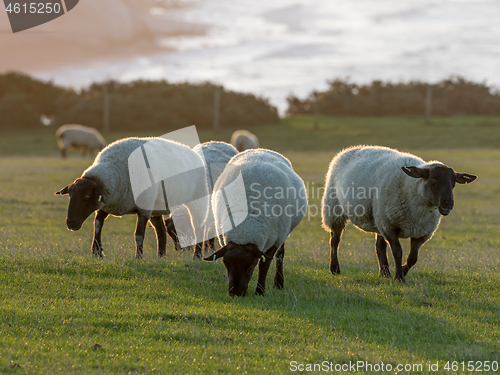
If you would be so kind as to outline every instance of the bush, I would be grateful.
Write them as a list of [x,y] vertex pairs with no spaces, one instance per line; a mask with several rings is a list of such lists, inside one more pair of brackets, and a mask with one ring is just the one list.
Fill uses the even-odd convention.
[[73,91],[56,86],[50,82],[46,82],[32,78],[27,75],[16,72],[9,72],[4,74],[0,74],[0,128],[7,129],[29,128],[41,126],[40,117],[45,114],[48,118],[58,113],[58,109],[57,105],[59,98],[70,95]]
[[110,96],[110,128],[114,130],[171,130],[186,126],[195,125],[199,128],[211,128],[213,124],[215,91],[220,90],[220,122],[222,127],[249,127],[260,124],[271,123],[277,123],[279,119],[276,108],[270,105],[267,100],[250,95],[226,90],[210,83],[196,84],[190,84],[186,83],[174,84],[163,81],[146,81],[141,80],[128,83],[120,83],[112,81],[92,85],[75,97],[69,98],[62,111],[57,117],[56,122],[62,124],[71,122],[83,124],[100,128],[103,122],[104,96],[105,90]]
[[0,75],[0,128],[31,128],[41,126],[40,117],[44,115],[54,119],[54,124],[59,125],[71,123],[81,124],[103,129],[104,91],[110,94],[110,130],[157,130],[168,131],[195,124],[200,128],[211,128],[213,124],[215,91],[220,90],[220,123],[222,127],[249,127],[260,124],[277,123],[279,119],[276,108],[270,105],[267,100],[253,95],[230,91],[210,83],[194,84],[184,83],[174,84],[163,81],[146,81],[140,80],[128,83],[120,83],[113,81],[93,84],[79,92],[29,77],[21,73],[10,72]]
[[0,98],[0,128],[10,130],[40,126],[41,123],[36,112],[29,103],[25,95],[13,93],[15,94],[7,94]]
[[[287,98],[288,104],[287,114],[291,115],[296,114],[308,114],[313,113],[315,94],[318,98],[318,109],[321,114],[330,115],[352,115],[375,116],[400,115],[420,115],[425,113],[425,103],[428,84],[423,82],[413,81],[406,83],[395,83],[376,81],[366,85],[358,85],[345,80],[335,79],[328,82],[329,87],[326,91],[317,93],[312,92],[306,99],[302,100],[292,95]],[[484,84],[471,82],[459,77],[452,77],[432,85],[432,114],[437,115],[452,115],[457,114],[480,115],[500,115],[500,95]]]

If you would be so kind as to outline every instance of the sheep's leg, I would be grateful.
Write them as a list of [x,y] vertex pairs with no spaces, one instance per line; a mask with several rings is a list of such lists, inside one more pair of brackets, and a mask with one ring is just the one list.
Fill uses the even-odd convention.
[[206,246],[206,252],[207,252],[211,253],[215,251],[215,238],[212,238],[205,242]]
[[411,248],[406,263],[402,266],[403,270],[403,275],[406,276],[406,275],[412,266],[417,262],[418,258],[418,253],[421,246],[426,242],[428,238],[426,237],[422,237],[420,238],[411,238]]
[[277,289],[283,289],[284,285],[283,263],[285,250],[284,247],[284,243],[278,250],[275,256],[276,260],[276,270],[274,280],[274,287]]
[[64,147],[62,150],[61,148],[61,156],[63,159],[67,157],[66,150]]
[[202,242],[195,244],[195,250],[193,255],[193,259],[195,260],[199,260],[203,258],[203,242]]
[[162,216],[153,216],[155,217],[151,217],[150,221],[155,229],[156,234],[157,238],[157,255],[158,257],[162,257],[166,255],[166,250],[167,234],[166,230]]
[[173,241],[175,248],[177,251],[182,249],[179,241],[175,227],[173,223],[173,219],[170,215],[164,222],[165,228],[166,226],[167,233]]
[[396,271],[395,272],[395,280],[400,281],[404,281],[404,277],[402,267],[402,248],[397,234],[394,234],[390,236],[384,236],[389,243],[394,258]]
[[264,295],[265,291],[265,287],[267,274],[270,266],[275,253],[278,250],[276,246],[273,246],[265,252],[271,259],[265,259],[264,262],[262,258],[259,262],[259,270],[258,281],[255,294],[258,295]]
[[138,218],[137,220],[135,233],[136,249],[136,258],[142,258],[143,256],[143,245],[146,227],[148,222],[150,218],[146,216],[138,214]]
[[102,228],[105,220],[109,214],[99,209],[96,213],[94,221],[94,236],[92,246],[92,255],[95,257],[103,257],[103,249],[101,239]]
[[389,266],[386,249],[387,249],[387,243],[384,238],[384,237],[378,234],[376,236],[376,244],[375,246],[378,259],[379,267],[379,276],[388,277],[392,276],[390,274]]
[[330,241],[330,253],[331,257],[330,262],[330,272],[333,274],[340,274],[340,268],[338,260],[338,249],[342,234],[343,230],[334,230],[331,232]]

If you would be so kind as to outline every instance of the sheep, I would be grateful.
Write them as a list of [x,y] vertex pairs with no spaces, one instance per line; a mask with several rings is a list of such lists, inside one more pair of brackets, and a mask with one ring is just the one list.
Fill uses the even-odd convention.
[[[212,194],[215,182],[223,170],[225,166],[232,157],[238,154],[238,150],[228,143],[217,141],[211,141],[196,145],[193,150],[205,160],[209,193]],[[210,206],[209,208],[208,221],[206,224],[206,238],[210,238],[205,243],[205,250],[209,249],[214,250],[214,236],[213,213]],[[174,242],[176,250],[180,250],[180,245],[172,218],[171,216],[165,220],[167,232]],[[188,213],[180,211],[177,213],[179,217],[187,217]]]
[[62,125],[56,132],[56,137],[59,148],[60,149],[62,158],[66,158],[66,150],[70,148],[80,148],[82,151],[82,157],[84,157],[87,151],[90,153],[94,150],[101,151],[107,144],[99,132],[93,128],[80,125]]
[[203,260],[214,261],[222,257],[228,273],[229,284],[228,291],[231,296],[243,296],[247,293],[248,285],[255,268],[259,262],[259,271],[258,282],[255,294],[264,295],[266,278],[272,259],[276,256],[276,271],[274,279],[274,287],[280,289],[284,286],[283,270],[284,246],[285,240],[306,214],[307,206],[307,198],[303,181],[294,171],[289,160],[276,152],[264,149],[246,150],[233,157],[215,183],[212,206],[217,234],[222,241],[223,248]]
[[[187,203],[194,224],[205,221],[208,213],[208,189],[203,162],[199,156],[188,147],[179,143],[160,138],[125,138],[109,145],[99,153],[94,162],[76,181],[54,193],[61,195],[69,194],[70,198],[67,217],[67,226],[69,230],[79,230],[83,223],[92,212],[97,211],[94,223],[94,236],[91,253],[98,258],[103,256],[101,240],[101,234],[104,221],[108,215],[119,216],[136,213],[138,217],[135,231],[136,249],[136,258],[142,258],[144,235],[146,226],[149,220],[156,231],[159,257],[164,256],[166,247],[166,232],[162,216],[168,214],[182,203]],[[203,235],[198,228],[194,228],[191,235],[197,237]],[[201,258],[201,250],[197,246],[194,257]]]
[[246,130],[237,130],[232,134],[230,143],[240,152],[244,151],[248,149],[259,148],[259,143],[258,139],[255,135],[250,132]]
[[[358,146],[345,149],[332,159],[326,178],[325,189],[322,201],[322,226],[330,235],[330,249],[331,253],[330,270],[332,274],[341,274],[337,254],[340,241],[348,220],[361,230],[376,233],[376,250],[379,266],[379,276],[391,277],[386,251],[388,242],[391,248],[396,268],[395,279],[402,282],[410,269],[417,261],[419,248],[432,237],[439,224],[441,217],[449,214],[453,207],[454,203],[452,190],[456,183],[465,184],[473,182],[478,176],[461,173],[457,173],[451,168],[437,161],[425,162],[420,158],[411,154],[384,147],[372,146]],[[402,249],[399,238],[411,238],[411,248],[406,263],[402,266]]]

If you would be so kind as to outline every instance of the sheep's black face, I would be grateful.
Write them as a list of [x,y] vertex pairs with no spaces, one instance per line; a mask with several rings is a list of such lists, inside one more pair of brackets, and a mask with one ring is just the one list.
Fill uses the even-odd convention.
[[402,167],[403,171],[408,175],[415,178],[421,178],[424,182],[424,197],[428,200],[431,205],[438,208],[440,214],[445,216],[449,214],[453,208],[454,204],[453,189],[455,187],[455,183],[465,184],[473,181],[478,177],[473,175],[460,173],[456,173],[453,169],[442,164],[434,164],[425,168],[409,167]]
[[258,263],[259,258],[257,258],[243,246],[236,246],[227,251],[223,258],[223,262],[227,270],[229,283],[228,290],[229,295],[234,296],[242,296],[246,295],[248,289],[248,285],[251,279],[254,270]]
[[247,292],[249,283],[252,276],[253,272],[259,261],[264,255],[254,244],[238,245],[231,242],[210,256],[203,259],[207,261],[214,261],[219,258],[223,258],[223,262],[227,270],[229,282],[228,291],[229,295],[234,296],[245,296]]
[[79,230],[84,222],[90,215],[92,213],[103,206],[102,194],[97,183],[92,180],[84,178],[78,178],[73,184],[69,185],[54,194],[62,195],[69,194],[70,199],[67,216],[67,226],[69,230]]

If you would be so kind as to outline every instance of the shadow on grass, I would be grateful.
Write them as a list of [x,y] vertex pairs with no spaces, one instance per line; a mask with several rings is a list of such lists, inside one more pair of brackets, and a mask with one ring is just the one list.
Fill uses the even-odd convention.
[[[244,327],[248,333],[255,329],[272,330],[277,318],[283,322],[283,330],[287,329],[287,322],[293,325],[298,321],[318,331],[318,337],[326,336],[334,341],[341,339],[359,346],[367,345],[373,348],[384,348],[402,353],[412,353],[429,360],[490,360],[499,358],[499,353],[492,350],[491,342],[479,340],[474,328],[466,329],[462,321],[460,299],[465,297],[458,292],[465,279],[455,276],[443,278],[434,274],[419,274],[419,280],[410,280],[406,285],[360,272],[354,275],[334,277],[326,271],[313,270],[295,266],[285,270],[285,290],[272,290],[273,269],[268,273],[266,297],[252,295],[242,298],[227,297],[227,281],[214,278],[214,271],[201,264],[198,275],[186,269],[186,277],[196,277],[192,285],[203,280],[208,284],[190,289],[189,293],[203,301],[222,305],[217,315],[192,316],[188,311],[168,316],[173,320],[193,319],[211,324],[221,329],[235,324],[228,319],[222,319],[221,315],[234,309],[241,311],[246,320]],[[493,319],[500,314],[499,307],[492,302],[478,306],[483,311],[490,311]],[[179,278],[171,281],[174,286],[185,289],[187,281],[178,273]],[[365,360],[358,354],[343,354],[341,360]],[[481,285],[482,277],[473,277],[466,280]],[[431,296],[421,292],[422,284],[431,291]],[[255,275],[249,289],[249,294],[255,290]],[[255,323],[248,322],[248,316],[255,315]],[[269,323],[265,322],[267,313],[273,315]],[[217,273],[225,273],[225,269],[218,268]],[[471,300],[463,303],[474,304]],[[445,298],[452,299],[451,304]]]
[[[285,345],[296,359],[302,355],[301,348],[317,348],[318,358],[329,352],[329,360],[344,361],[368,360],[363,355],[367,347],[371,357],[373,352],[379,352],[382,358],[420,357],[430,361],[457,360],[498,360],[499,353],[483,334],[476,332],[477,327],[467,328],[467,321],[478,321],[478,328],[483,312],[491,321],[497,321],[500,314],[494,295],[498,289],[492,289],[492,299],[486,301],[475,295],[496,280],[477,274],[460,275],[452,273],[419,272],[417,277],[409,277],[406,285],[378,277],[374,271],[356,270],[346,267],[346,274],[333,277],[326,269],[312,268],[304,264],[285,264],[285,290],[273,290],[272,285],[274,266],[268,272],[266,297],[252,295],[242,298],[232,298],[227,295],[227,281],[225,269],[221,263],[211,264],[191,261],[187,252],[184,261],[167,259],[142,261],[128,260],[110,262],[82,257],[54,258],[18,258],[10,264],[5,257],[0,263],[3,268],[18,273],[23,272],[27,277],[64,280],[76,295],[75,304],[79,304],[87,311],[83,321],[93,322],[88,332],[131,333],[141,321],[151,325],[146,337],[152,340],[170,341],[198,346],[209,344],[240,345],[255,339],[259,345]],[[46,298],[63,301],[64,295],[44,291]],[[475,286],[472,294],[460,293],[465,283]],[[102,307],[114,307],[117,311],[108,311],[97,319],[88,317],[102,315]],[[478,318],[463,316],[475,307]],[[67,316],[78,320],[80,308]],[[255,274],[249,288],[249,294],[255,291]],[[19,319],[24,322],[30,322],[29,314]],[[128,323],[124,317],[128,315],[134,316]]]

